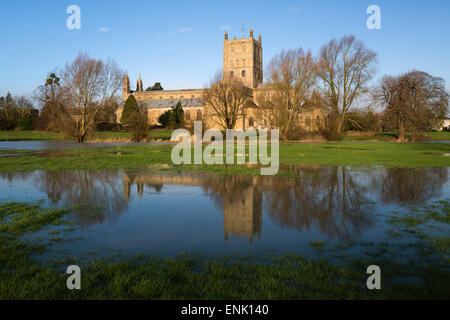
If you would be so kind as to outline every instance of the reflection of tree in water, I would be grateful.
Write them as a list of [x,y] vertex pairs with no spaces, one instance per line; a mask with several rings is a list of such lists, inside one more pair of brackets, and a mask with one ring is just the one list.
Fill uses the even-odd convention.
[[347,170],[343,167],[321,166],[292,166],[282,170],[295,173],[295,177],[285,176],[271,176],[259,177],[236,175],[204,175],[184,174],[169,176],[157,174],[151,175],[131,172],[123,174],[118,170],[92,170],[16,173],[1,173],[0,177],[10,182],[17,180],[32,180],[54,203],[59,202],[66,206],[81,204],[91,208],[100,207],[99,214],[77,216],[81,224],[102,222],[108,219],[115,221],[126,210],[131,188],[136,184],[139,197],[143,192],[145,186],[160,192],[165,183],[180,185],[201,185],[207,193],[213,197],[217,206],[224,211],[224,236],[233,235],[245,236],[251,239],[261,233],[263,200],[268,217],[277,225],[284,228],[293,228],[299,230],[317,225],[321,231],[331,237],[345,238],[360,233],[372,224],[372,217],[365,207],[370,196],[385,203],[421,202],[442,194],[442,189],[448,178],[447,168],[397,169],[381,169],[364,172]]
[[0,175],[1,178],[6,180],[10,183],[15,181],[18,180],[27,180],[37,174],[34,172],[2,172]]
[[329,167],[309,168],[305,167],[299,168],[292,167],[288,170],[297,174],[296,178],[278,176],[266,177],[260,186],[264,191],[267,213],[278,226],[300,230],[305,228],[309,229],[315,222],[321,231],[331,237],[345,238],[360,232],[372,224],[371,216],[362,211],[362,207],[367,201],[364,196],[365,188],[356,181],[352,174],[341,167]]
[[125,171],[123,177],[123,188],[125,195],[126,200],[128,201],[131,193],[131,188],[133,184],[136,184],[139,197],[141,199],[143,195],[144,191],[144,186],[151,188],[153,188],[156,193],[160,193],[164,185],[161,183],[150,183],[145,181],[147,176],[144,174],[133,172]]
[[371,217],[363,212],[362,207],[367,201],[363,195],[366,190],[362,185],[357,183],[351,172],[347,172],[343,167],[304,167],[292,166],[286,170],[296,173],[296,177],[276,176],[256,177],[235,175],[221,176],[210,176],[205,179],[204,187],[207,192],[213,196],[218,207],[223,207],[224,213],[224,228],[225,234],[242,234],[248,235],[250,227],[243,231],[245,225],[253,227],[253,233],[259,233],[261,228],[263,194],[265,207],[268,215],[274,223],[284,228],[294,228],[300,231],[304,228],[309,228],[316,223],[321,231],[331,237],[348,237],[354,234],[358,234],[365,228],[372,224]]
[[406,202],[419,203],[442,194],[443,185],[448,181],[448,169],[445,167],[433,167],[431,168],[408,169],[394,168],[387,168],[385,174],[381,194],[381,198],[384,203],[397,203]]
[[93,224],[107,220],[116,221],[120,215],[127,207],[127,201],[124,196],[121,182],[122,180],[122,174],[117,170],[79,170],[77,171],[53,171],[42,172],[42,171],[23,173],[1,173],[1,177],[11,182],[17,180],[32,180],[39,190],[46,193],[49,200],[67,207],[80,206],[79,212],[76,216],[77,221],[82,224]]
[[80,205],[80,213],[85,213],[76,216],[80,223],[85,224],[104,222],[105,220],[116,221],[120,215],[127,207],[127,202],[123,195],[121,183],[121,173],[117,170],[80,170],[76,171],[48,172],[42,172],[40,177],[37,182],[41,189],[46,191],[48,198],[54,202],[62,202],[65,206]]

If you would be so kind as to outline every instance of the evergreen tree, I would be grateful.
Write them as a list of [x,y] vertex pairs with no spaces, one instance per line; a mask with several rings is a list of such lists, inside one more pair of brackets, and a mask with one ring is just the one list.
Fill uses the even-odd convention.
[[163,87],[162,87],[160,82],[154,82],[156,83],[152,86],[147,88],[146,91],[160,91],[164,90]]
[[128,121],[131,114],[132,114],[139,111],[137,102],[134,96],[133,95],[129,95],[125,103],[120,121],[121,121],[121,123],[125,125],[129,125],[129,121]]
[[8,92],[5,98],[2,99],[2,102],[0,106],[0,130],[13,130],[15,127],[17,123],[18,118],[18,114],[16,109],[16,105],[14,99],[13,99],[11,94]]
[[182,106],[181,101],[178,101],[178,102],[176,105],[172,106],[172,116],[171,121],[172,125],[174,128],[178,128],[183,127],[184,121],[184,112]]
[[158,122],[164,127],[168,127],[169,124],[171,119],[172,110],[167,110],[158,117]]
[[158,122],[164,127],[177,128],[179,128],[183,127],[184,123],[184,113],[181,102],[180,100],[177,104],[172,106],[170,110],[168,110],[162,114],[158,117]]

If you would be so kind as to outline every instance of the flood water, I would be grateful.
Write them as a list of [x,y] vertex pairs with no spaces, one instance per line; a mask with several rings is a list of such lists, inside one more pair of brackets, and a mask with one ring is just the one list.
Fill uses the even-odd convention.
[[[52,172],[6,173],[0,174],[0,202],[42,200],[46,205],[67,207],[80,204],[80,208],[69,216],[75,223],[75,231],[68,233],[61,232],[58,237],[76,238],[76,241],[61,241],[54,249],[61,254],[82,255],[92,251],[111,250],[129,254],[139,253],[172,256],[185,252],[209,255],[244,254],[264,252],[271,250],[277,253],[299,253],[313,257],[319,254],[310,246],[311,241],[325,241],[339,243],[345,241],[362,241],[381,242],[386,240],[387,223],[385,216],[407,214],[406,205],[422,205],[437,200],[450,198],[449,169],[444,167],[413,169],[402,169],[374,167],[293,166],[282,169],[290,175],[273,176],[218,175],[201,173],[140,171],[128,172],[121,170],[88,170]],[[32,236],[48,238],[52,237],[47,230]]]

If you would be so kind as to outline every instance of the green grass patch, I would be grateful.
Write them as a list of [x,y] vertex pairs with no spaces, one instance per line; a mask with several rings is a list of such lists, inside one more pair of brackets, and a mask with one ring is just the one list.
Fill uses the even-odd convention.
[[[405,135],[408,140],[417,139],[425,141],[450,141],[450,132],[444,131],[440,132],[409,132]],[[360,136],[346,136],[342,138],[342,141],[373,141],[371,140],[378,141],[393,141],[397,139],[397,132],[385,132],[374,135],[364,135],[363,131]]]
[[323,246],[327,243],[324,241],[312,241],[308,244],[311,246],[318,249],[323,248]]
[[30,131],[0,131],[0,141],[61,141],[65,140],[62,134],[50,132]]
[[[49,142],[60,141],[75,141],[75,139],[67,136],[63,134],[51,132],[31,131],[0,131],[0,141],[45,141]],[[131,134],[126,131],[97,131],[96,133],[87,139],[90,140],[103,140],[107,141],[120,140],[131,140]],[[156,140],[170,140],[171,136],[171,131],[163,129],[157,129],[149,131],[149,138]]]
[[[450,144],[407,143],[403,144],[385,142],[363,143],[343,142],[339,143],[280,143],[280,165],[296,164],[301,165],[324,165],[355,166],[378,165],[388,167],[395,167],[408,168],[438,166],[450,166],[450,157],[445,155],[450,153]],[[139,169],[172,164],[171,155],[173,145],[148,144],[144,145],[122,146],[102,148],[80,148],[54,151],[47,154],[35,155],[34,152],[21,151],[19,156],[9,157],[0,157],[0,172],[16,171],[50,170],[108,169]],[[236,173],[259,174],[259,169],[241,165],[207,165],[181,165],[167,170],[195,170],[228,173]]]

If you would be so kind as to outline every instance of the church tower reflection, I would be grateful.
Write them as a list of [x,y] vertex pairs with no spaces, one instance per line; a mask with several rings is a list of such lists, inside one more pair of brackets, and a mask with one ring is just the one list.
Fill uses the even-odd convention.
[[236,236],[243,236],[249,238],[251,244],[252,243],[254,235],[258,235],[258,240],[261,236],[262,218],[262,193],[252,186],[240,191],[239,197],[232,199],[228,197],[224,197],[223,202],[223,224],[225,239],[227,241],[229,235]]
[[124,195],[128,202],[130,198],[131,191],[133,183],[137,185],[137,191],[140,199],[142,198],[144,190],[144,186],[153,187],[158,193],[164,185],[169,185],[173,184],[177,185],[200,186],[214,198],[217,206],[223,208],[223,228],[226,242],[229,236],[242,236],[248,238],[251,244],[255,235],[261,238],[262,216],[262,194],[256,186],[256,178],[252,177],[228,176],[224,177],[220,176],[212,176],[206,177],[196,174],[191,174],[187,173],[174,175],[153,175],[149,173],[129,174],[124,172],[123,181]]

